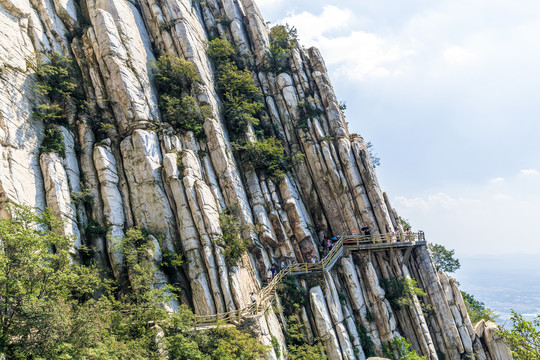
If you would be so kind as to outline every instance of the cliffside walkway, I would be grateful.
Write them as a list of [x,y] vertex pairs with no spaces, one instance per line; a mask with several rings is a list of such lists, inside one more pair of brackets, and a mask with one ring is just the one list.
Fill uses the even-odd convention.
[[426,245],[425,237],[423,232],[396,235],[392,234],[358,235],[347,235],[339,236],[339,241],[335,243],[331,250],[321,261],[314,263],[302,263],[290,264],[279,272],[256,296],[257,301],[241,309],[234,311],[209,315],[195,315],[194,322],[197,327],[202,327],[210,325],[214,325],[218,321],[226,324],[239,325],[248,319],[259,316],[265,312],[271,304],[277,292],[277,287],[285,277],[305,274],[322,272],[324,270],[330,270],[344,254],[348,254],[352,251],[384,251],[389,250],[392,252],[396,249],[406,249],[405,253],[403,257],[402,264],[407,261],[414,247]]

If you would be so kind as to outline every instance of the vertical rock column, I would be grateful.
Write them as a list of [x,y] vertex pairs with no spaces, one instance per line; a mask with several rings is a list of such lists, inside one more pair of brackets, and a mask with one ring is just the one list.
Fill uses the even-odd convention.
[[52,209],[54,215],[59,219],[63,221],[63,234],[75,237],[75,241],[74,246],[71,250],[72,255],[76,255],[76,251],[81,245],[80,232],[77,223],[77,213],[75,205],[71,202],[71,191],[69,185],[68,176],[63,164],[62,160],[58,154],[50,152],[41,154],[40,161],[44,182],[47,202],[47,206]]
[[120,279],[123,269],[123,259],[120,240],[124,237],[124,228],[125,222],[124,209],[124,205],[120,191],[118,187],[119,179],[116,161],[108,145],[103,144],[95,146],[93,156],[94,164],[99,177],[101,197],[103,205],[103,211],[107,228],[107,251],[113,272],[116,278]]
[[[429,300],[436,311],[434,313],[435,320],[440,330],[435,339],[442,340],[442,344],[439,340],[438,345],[447,356],[451,359],[459,359],[461,354],[465,353],[465,350],[450,308],[446,299],[445,293],[436,272],[428,251],[426,246],[415,248],[413,256],[419,276],[417,278],[418,282],[428,295]],[[436,333],[436,329],[430,329]]]

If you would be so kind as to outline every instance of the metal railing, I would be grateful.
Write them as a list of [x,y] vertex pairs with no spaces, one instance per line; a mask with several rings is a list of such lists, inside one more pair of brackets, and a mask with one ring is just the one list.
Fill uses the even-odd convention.
[[402,243],[406,242],[413,243],[417,241],[425,241],[424,232],[417,233],[397,234],[396,233],[386,234],[362,235],[347,235],[339,236],[339,241],[334,244],[329,252],[321,261],[314,263],[302,263],[290,264],[279,272],[258,294],[257,300],[244,308],[227,312],[208,315],[195,315],[194,321],[196,325],[210,325],[219,321],[232,324],[239,325],[248,318],[258,316],[264,313],[271,304],[275,296],[278,286],[286,276],[297,275],[305,273],[320,272],[324,270],[329,270],[342,255],[345,247],[352,247],[373,244],[383,244]]

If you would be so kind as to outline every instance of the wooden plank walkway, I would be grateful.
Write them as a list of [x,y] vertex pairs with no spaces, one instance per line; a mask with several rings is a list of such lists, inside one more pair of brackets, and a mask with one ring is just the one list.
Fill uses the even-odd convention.
[[195,323],[198,329],[203,329],[214,325],[218,321],[226,324],[239,325],[248,319],[262,315],[270,306],[275,297],[277,291],[277,287],[285,277],[305,274],[322,272],[324,270],[330,270],[344,254],[353,251],[384,251],[398,249],[406,249],[405,254],[403,258],[402,265],[407,261],[414,247],[419,246],[423,246],[427,244],[423,231],[418,233],[398,234],[350,235],[343,235],[338,237],[339,241],[335,243],[331,250],[321,261],[314,263],[304,263],[290,264],[279,272],[257,295],[257,301],[243,308],[234,311],[209,315],[195,315]]

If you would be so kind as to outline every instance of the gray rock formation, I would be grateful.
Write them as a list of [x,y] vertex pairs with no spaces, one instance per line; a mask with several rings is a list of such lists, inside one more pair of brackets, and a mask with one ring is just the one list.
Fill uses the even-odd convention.
[[[158,262],[163,252],[183,252],[187,266],[167,275],[157,270],[156,287],[172,281],[184,289],[180,302],[191,305],[195,313],[205,315],[244,308],[250,302],[248,293],[260,291],[266,270],[273,263],[307,262],[321,258],[317,247],[322,235],[350,234],[367,225],[377,234],[398,230],[397,215],[380,188],[365,143],[360,136],[349,133],[319,50],[296,48],[289,59],[290,72],[276,73],[265,69],[270,41],[268,28],[253,0],[89,0],[85,2],[58,0],[0,0],[0,216],[4,216],[8,200],[42,210],[48,207],[64,222],[63,232],[76,237],[73,256],[82,244],[95,249],[96,261],[120,279],[125,271],[118,244],[128,228],[138,226],[161,236],[154,253],[147,255]],[[322,338],[329,359],[363,360],[370,355],[382,355],[383,346],[397,336],[405,336],[417,351],[429,359],[458,359],[466,355],[476,359],[509,360],[508,350],[496,337],[493,324],[480,323],[473,330],[456,281],[436,272],[426,248],[415,249],[409,262],[402,266],[393,254],[349,254],[308,289],[309,303],[300,313],[307,330],[306,339]],[[216,90],[214,67],[206,52],[208,37],[224,36],[231,40],[240,54],[253,59],[252,76],[263,94],[265,115],[261,121],[277,135],[288,156],[303,155],[279,183],[241,164],[233,150],[220,107],[222,101]],[[36,53],[57,52],[74,58],[88,105],[85,112],[66,107],[70,125],[61,129],[66,149],[63,157],[54,153],[39,153],[45,126],[31,116],[33,107],[49,101],[34,90],[36,77],[26,62]],[[162,122],[151,62],[166,52],[192,61],[198,73],[197,102],[208,104],[212,115],[204,121],[205,140],[198,140],[191,133],[183,134]],[[221,243],[220,212],[236,208],[244,239],[250,239],[249,249],[236,266],[227,268]],[[413,276],[428,295],[401,309],[393,308],[380,284],[383,278]],[[285,317],[272,308],[255,322],[262,344],[270,345],[275,338],[285,355]],[[320,111],[300,127],[298,105],[307,102]],[[71,196],[86,189],[94,200],[88,207],[73,203]],[[111,123],[107,136],[98,139],[97,123]],[[89,223],[106,228],[106,234],[89,233]],[[367,353],[365,336],[371,338],[374,354]],[[430,304],[435,311],[426,317],[421,307]],[[178,304],[168,304],[173,311]]]

